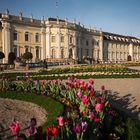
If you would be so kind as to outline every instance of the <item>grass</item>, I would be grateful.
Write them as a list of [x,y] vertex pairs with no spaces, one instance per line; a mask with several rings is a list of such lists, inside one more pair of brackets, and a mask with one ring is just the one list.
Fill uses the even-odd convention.
[[49,126],[50,126],[55,123],[56,123],[56,119],[58,115],[62,114],[63,110],[63,105],[57,101],[53,99],[50,97],[46,96],[38,95],[31,93],[21,93],[14,91],[11,91],[7,92],[1,92],[0,95],[1,98],[7,98],[16,99],[20,100],[34,103],[38,105],[46,110],[48,114],[47,119],[44,125],[43,126],[44,129]]

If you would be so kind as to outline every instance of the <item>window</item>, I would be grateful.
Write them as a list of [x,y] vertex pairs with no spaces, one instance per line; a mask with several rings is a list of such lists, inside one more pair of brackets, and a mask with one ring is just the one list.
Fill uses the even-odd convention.
[[61,36],[61,42],[64,42],[64,36]]
[[17,32],[14,32],[13,35],[13,40],[16,41],[17,39]]
[[86,40],[86,44],[88,47],[89,43],[88,40]]
[[25,53],[29,52],[29,47],[27,46],[25,46]]
[[36,33],[35,38],[35,42],[39,42],[39,33]]
[[40,47],[36,46],[36,57],[38,60],[39,56],[39,48]]
[[25,32],[25,41],[29,41],[29,32]]
[[70,42],[71,44],[73,39],[71,35],[70,37]]
[[99,46],[99,39],[96,43],[97,46]]
[[64,49],[61,49],[61,58],[64,58]]
[[51,41],[54,42],[55,42],[55,36],[52,36]]
[[17,47],[15,47],[13,51],[14,51],[16,58],[17,56]]
[[89,50],[87,49],[85,49],[85,56],[89,56]]
[[52,58],[55,58],[55,51],[56,50],[52,49]]
[[94,46],[94,38],[92,41],[92,45]]

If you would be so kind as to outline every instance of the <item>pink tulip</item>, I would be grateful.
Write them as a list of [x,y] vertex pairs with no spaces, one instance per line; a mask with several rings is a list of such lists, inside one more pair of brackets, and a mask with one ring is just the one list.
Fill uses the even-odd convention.
[[81,127],[82,129],[81,124],[76,124],[74,128],[75,133],[78,134],[81,132]]
[[30,135],[34,134],[35,130],[35,127],[31,126],[27,129],[27,130]]
[[89,115],[89,117],[92,121],[94,118],[94,112],[90,112]]
[[101,110],[103,106],[103,104],[101,103],[97,103],[95,107],[95,109],[97,112]]
[[82,88],[85,92],[87,89],[88,88],[86,82],[85,84],[83,84]]
[[82,126],[82,130],[85,132],[88,126],[87,122],[82,122],[81,124]]
[[13,134],[18,134],[20,130],[20,126],[19,122],[14,120],[10,125],[11,126],[9,126]]
[[62,126],[64,125],[64,118],[61,116],[57,118],[59,125]]
[[77,97],[81,98],[82,94],[79,88],[77,94],[76,92]]
[[83,95],[82,98],[82,102],[83,104],[87,104],[88,100],[88,96],[87,95]]
[[79,82],[82,86],[85,82],[83,81],[85,80],[80,79]]

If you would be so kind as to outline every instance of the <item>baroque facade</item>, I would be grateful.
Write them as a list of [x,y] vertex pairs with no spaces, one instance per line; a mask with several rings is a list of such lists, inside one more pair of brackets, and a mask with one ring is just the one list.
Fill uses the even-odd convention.
[[5,58],[3,59],[3,63],[8,63],[8,56],[10,52],[14,52],[17,57],[21,56],[26,52],[31,52],[33,55],[33,62],[40,60],[54,61],[65,62],[71,62],[75,63],[79,62],[84,63],[85,60],[90,60],[90,62],[119,62],[136,61],[140,61],[140,39],[134,37],[115,34],[86,28],[79,23],[77,24],[74,20],[73,24],[66,19],[64,20],[57,18],[48,18],[40,20],[34,19],[32,15],[28,18],[23,16],[20,12],[18,16],[10,14],[8,10],[4,13],[0,13],[0,50],[5,54]]

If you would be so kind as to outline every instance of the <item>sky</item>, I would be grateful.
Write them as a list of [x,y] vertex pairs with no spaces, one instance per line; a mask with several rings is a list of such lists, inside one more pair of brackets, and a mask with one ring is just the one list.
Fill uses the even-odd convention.
[[79,22],[85,26],[85,27],[90,28],[90,27],[95,29],[118,34],[132,36],[140,38],[140,0],[0,0],[0,13],[4,13],[7,8],[10,12],[10,14],[17,15],[18,15],[21,10],[23,12],[23,16],[28,17],[32,14],[34,18],[41,19],[44,17],[54,17],[54,18],[58,16],[59,18],[64,19],[67,17],[69,22],[73,22],[75,18],[78,24]]

